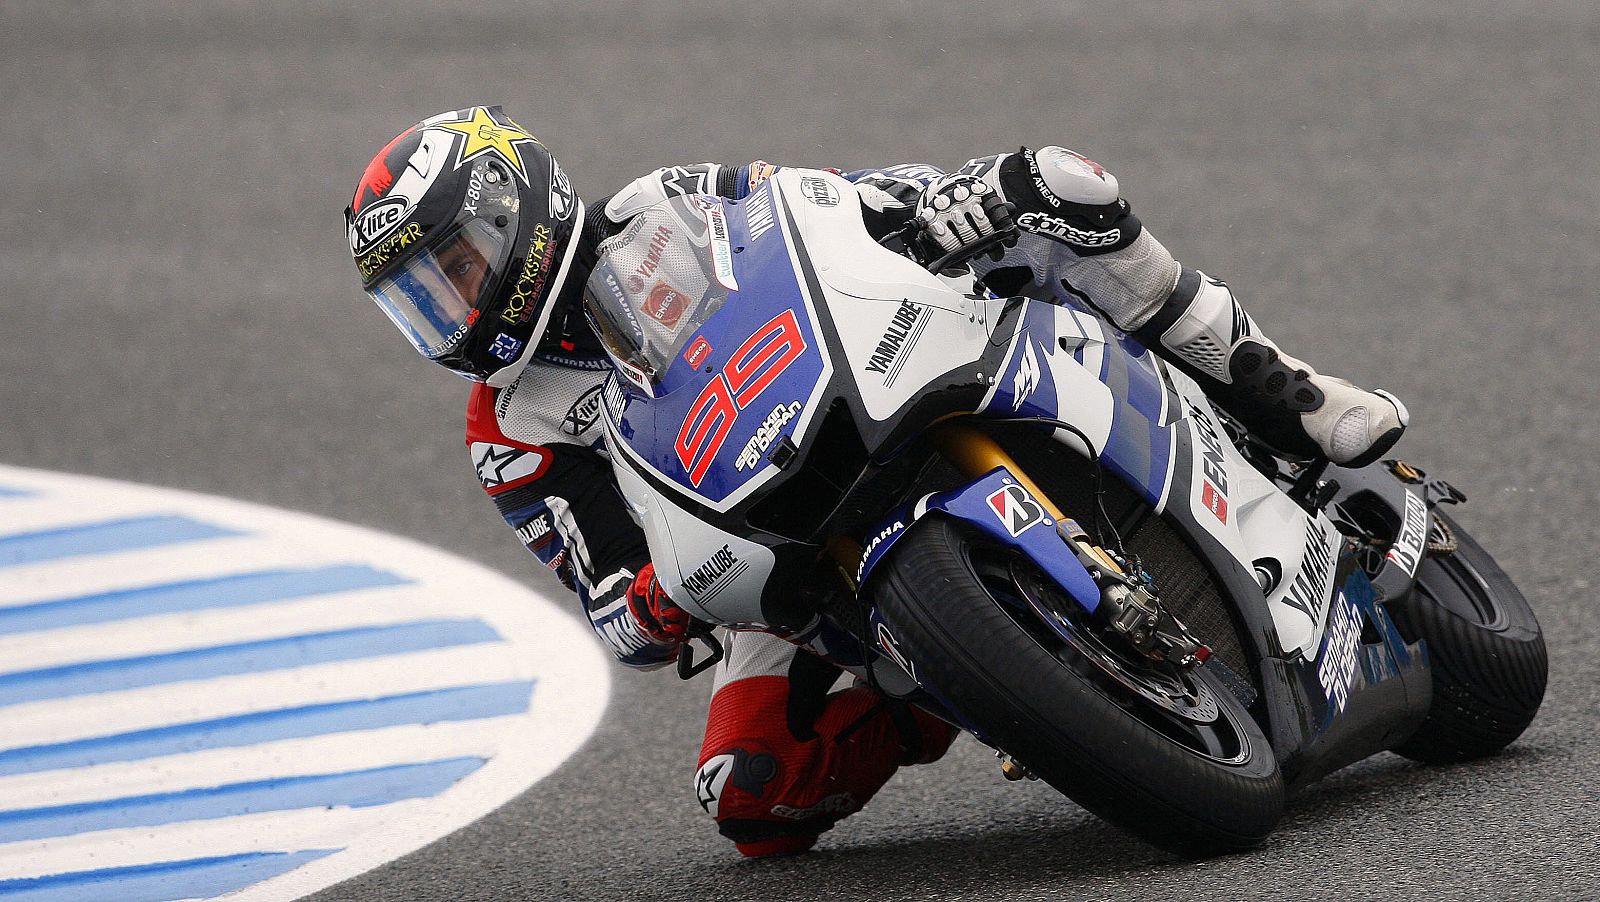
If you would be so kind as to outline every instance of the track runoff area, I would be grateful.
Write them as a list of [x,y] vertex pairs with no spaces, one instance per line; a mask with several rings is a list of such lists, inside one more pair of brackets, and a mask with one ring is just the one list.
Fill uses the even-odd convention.
[[0,900],[48,900],[289,899],[313,892],[409,852],[486,814],[550,772],[586,740],[599,722],[609,691],[606,661],[584,626],[514,581],[437,549],[338,522],[210,496],[0,466]]

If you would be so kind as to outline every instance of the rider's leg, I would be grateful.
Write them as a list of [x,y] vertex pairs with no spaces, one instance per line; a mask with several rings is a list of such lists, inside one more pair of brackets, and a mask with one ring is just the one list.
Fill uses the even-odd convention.
[[744,631],[728,634],[726,660],[719,666],[695,783],[696,800],[744,855],[755,857],[798,853],[809,849],[836,821],[861,809],[902,764],[927,763],[941,757],[957,733],[952,727],[915,708],[890,703],[869,687],[857,686],[829,693],[840,674],[832,665],[770,634]]
[[1408,413],[1398,399],[1385,391],[1366,391],[1345,380],[1317,373],[1311,366],[1282,352],[1258,327],[1223,282],[1195,270],[1183,269],[1170,296],[1133,327],[1136,337],[1198,381],[1203,389],[1255,434],[1280,451],[1300,457],[1325,456],[1337,464],[1360,467],[1377,460],[1397,442],[1407,425]]
[[1377,459],[1398,440],[1408,420],[1404,407],[1388,393],[1365,391],[1343,380],[1319,374],[1308,364],[1285,354],[1264,336],[1223,283],[1181,266],[1132,213],[1115,177],[1097,164],[1062,148],[1053,146],[970,163],[1020,209],[1016,220],[1025,235],[999,266],[1033,274],[1033,288],[1061,297],[1062,291],[1090,305],[1199,382],[1203,389],[1256,435],[1287,454],[1305,457],[1322,455],[1339,464],[1359,466]]

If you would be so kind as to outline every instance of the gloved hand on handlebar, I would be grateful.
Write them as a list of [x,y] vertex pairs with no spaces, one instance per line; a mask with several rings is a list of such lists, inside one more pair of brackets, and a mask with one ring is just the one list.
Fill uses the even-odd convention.
[[994,243],[994,255],[998,259],[1002,246],[1015,246],[1018,232],[1013,217],[1015,208],[987,183],[978,177],[964,174],[939,176],[929,183],[918,199],[913,220],[923,251],[932,259],[991,240],[991,236],[1000,236]]
[[689,614],[674,604],[656,579],[653,564],[646,564],[636,575],[625,593],[628,608],[646,636],[659,645],[681,645],[687,640],[691,619]]

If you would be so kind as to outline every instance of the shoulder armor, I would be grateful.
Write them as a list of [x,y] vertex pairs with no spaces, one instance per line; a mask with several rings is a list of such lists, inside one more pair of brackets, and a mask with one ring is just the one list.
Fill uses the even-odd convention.
[[714,163],[702,163],[686,166],[663,167],[634,180],[613,195],[604,208],[605,215],[614,222],[622,222],[655,205],[672,197],[700,194],[717,194],[722,165]]

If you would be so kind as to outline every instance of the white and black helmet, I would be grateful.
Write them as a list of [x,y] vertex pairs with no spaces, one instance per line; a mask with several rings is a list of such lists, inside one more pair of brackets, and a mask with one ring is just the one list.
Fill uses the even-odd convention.
[[472,380],[502,387],[514,380],[548,328],[558,298],[572,277],[585,214],[584,206],[554,158],[537,139],[493,106],[477,106],[428,118],[394,137],[368,164],[345,215],[350,248],[366,291],[424,356]]

